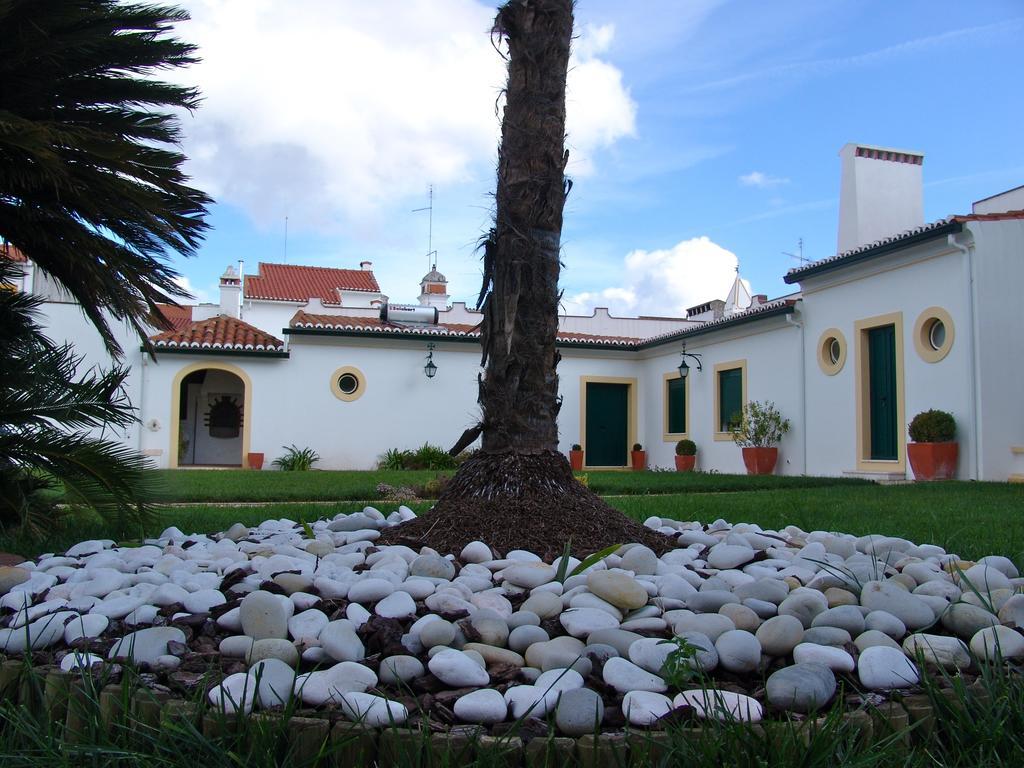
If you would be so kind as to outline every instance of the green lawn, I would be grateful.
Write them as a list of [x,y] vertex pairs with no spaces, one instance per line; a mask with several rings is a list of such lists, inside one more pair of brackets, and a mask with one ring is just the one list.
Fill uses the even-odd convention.
[[[823,529],[858,534],[876,533],[904,537],[918,543],[936,543],[969,559],[992,554],[1006,555],[1024,568],[1024,485],[985,483],[950,483],[885,486],[823,478],[756,477],[700,474],[603,472],[588,474],[590,486],[607,497],[610,503],[640,521],[652,515],[683,520],[750,522],[772,529],[794,524],[806,530]],[[360,509],[359,500],[376,498],[376,484],[408,485],[434,478],[434,472],[311,472],[303,473],[211,471],[163,472],[167,496],[181,505],[163,508],[159,519],[132,538],[154,536],[171,524],[188,533],[222,531],[235,522],[253,525],[271,517],[307,521]],[[56,527],[43,544],[0,536],[0,549],[33,556],[43,551],[59,551],[84,538],[114,538],[102,521],[77,519]],[[371,502],[386,512],[397,508],[397,503]],[[429,509],[431,501],[409,505],[421,513]],[[331,498],[331,503],[308,503],[319,498]]]
[[[157,473],[162,485],[161,500],[168,502],[237,502],[366,500],[380,498],[377,487],[381,482],[393,486],[420,486],[442,473],[450,476],[453,472],[421,471],[325,471],[293,472],[230,470],[162,470]],[[673,493],[751,491],[765,489],[831,487],[836,486],[866,486],[865,481],[833,478],[786,476],[758,476],[668,472],[605,472],[587,472],[589,486],[601,495],[636,495]]]

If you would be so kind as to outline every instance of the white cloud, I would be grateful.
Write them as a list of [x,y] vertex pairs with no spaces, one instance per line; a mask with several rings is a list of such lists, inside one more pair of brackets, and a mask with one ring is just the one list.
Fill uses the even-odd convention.
[[188,277],[183,275],[179,275],[173,279],[174,283],[189,293],[197,303],[211,303],[211,291],[194,286]]
[[680,242],[670,248],[650,251],[634,250],[624,257],[624,285],[568,296],[563,299],[563,312],[570,314],[589,314],[595,306],[605,306],[616,315],[660,315],[683,316],[687,308],[714,299],[725,299],[735,278],[738,261],[734,254],[704,236]]
[[[242,207],[258,222],[278,221],[287,212],[294,226],[328,228],[380,215],[386,207],[423,190],[427,183],[452,184],[478,179],[489,186],[501,128],[494,105],[505,78],[503,59],[493,50],[488,34],[495,14],[490,4],[467,0],[307,0],[287,6],[267,0],[188,0],[185,4],[194,19],[180,27],[179,35],[198,44],[202,62],[174,77],[199,86],[205,99],[194,117],[186,118],[186,150],[196,182],[219,200]],[[593,155],[634,131],[636,106],[622,82],[621,71],[599,57],[612,42],[613,26],[584,28],[570,69],[568,119],[575,174],[593,171]]]
[[744,186],[750,186],[765,189],[790,183],[790,179],[783,177],[774,177],[756,170],[738,177],[739,183]]

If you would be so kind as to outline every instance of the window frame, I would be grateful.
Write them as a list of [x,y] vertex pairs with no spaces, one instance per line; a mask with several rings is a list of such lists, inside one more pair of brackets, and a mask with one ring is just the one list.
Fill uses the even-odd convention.
[[747,359],[742,359],[715,364],[713,369],[714,381],[713,379],[714,397],[713,418],[714,440],[718,442],[732,441],[732,433],[728,431],[722,431],[720,427],[722,422],[721,417],[721,373],[736,370],[740,371],[741,394],[740,409],[744,407],[748,401],[747,390],[748,377],[747,372]]
[[[664,442],[677,442],[682,439],[688,439],[690,435],[690,381],[692,374],[684,379],[675,371],[663,374],[662,392],[663,414],[662,426]],[[683,416],[685,430],[681,432],[673,432],[670,428],[670,381],[683,380],[684,411]]]

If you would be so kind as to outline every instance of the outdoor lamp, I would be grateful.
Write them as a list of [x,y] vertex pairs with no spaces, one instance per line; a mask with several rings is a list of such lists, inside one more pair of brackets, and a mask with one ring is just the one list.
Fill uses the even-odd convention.
[[428,343],[427,347],[428,349],[427,362],[424,368],[424,372],[428,379],[432,379],[436,375],[437,367],[433,360],[433,350],[435,346],[434,343]]
[[696,363],[698,371],[702,371],[702,367],[699,353],[687,353],[685,347],[685,342],[683,342],[683,346],[681,354],[681,361],[678,367],[679,375],[681,379],[686,379],[689,373],[690,368],[687,362],[686,358],[689,357],[694,359]]

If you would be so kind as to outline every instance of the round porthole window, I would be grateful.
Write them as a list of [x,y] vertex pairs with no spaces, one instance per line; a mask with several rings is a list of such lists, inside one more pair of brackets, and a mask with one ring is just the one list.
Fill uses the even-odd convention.
[[951,349],[954,341],[954,328],[952,318],[947,311],[939,307],[931,307],[922,312],[915,323],[914,336],[914,342],[917,353],[925,362],[935,363],[944,359]]
[[338,380],[338,387],[343,394],[351,395],[358,389],[358,379],[351,373],[345,373],[340,376]]
[[841,331],[835,328],[831,328],[822,333],[818,345],[818,363],[821,370],[827,375],[836,375],[845,365],[847,347],[845,338]]
[[331,389],[333,394],[342,401],[351,402],[361,397],[366,388],[365,377],[359,369],[352,367],[344,367],[336,370],[333,374],[331,380]]
[[842,348],[839,340],[834,337],[830,339],[829,346],[829,362],[833,365],[837,365],[841,357]]

